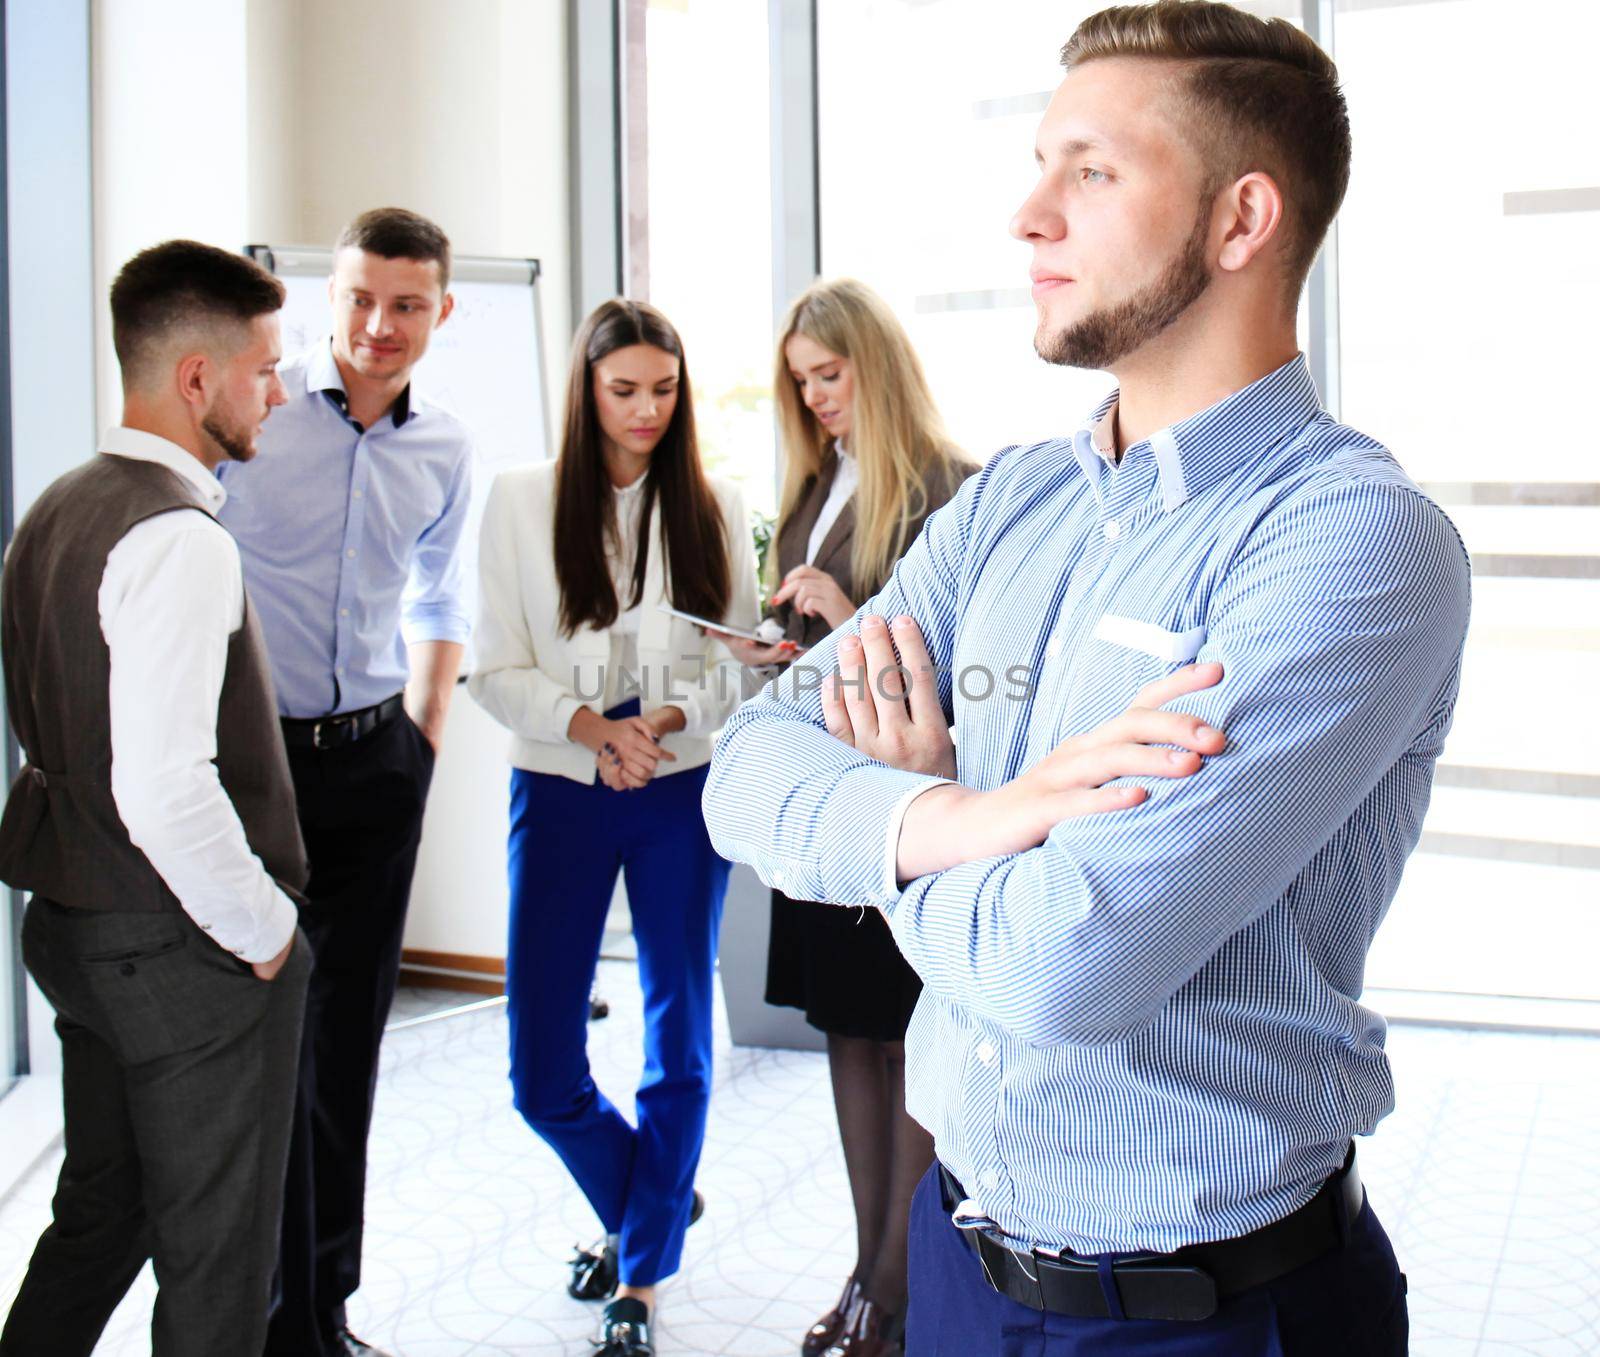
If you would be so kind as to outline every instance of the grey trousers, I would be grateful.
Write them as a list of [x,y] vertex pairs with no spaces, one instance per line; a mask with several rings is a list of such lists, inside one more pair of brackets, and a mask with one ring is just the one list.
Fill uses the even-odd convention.
[[66,1153],[53,1204],[53,1222],[41,1236],[0,1338],[0,1357],[89,1357],[109,1317],[146,1261],[152,1259],[159,1289],[152,1324],[152,1357],[254,1357],[264,1345],[295,1086],[297,1057],[310,959],[303,934],[274,982],[264,983],[183,915],[92,912],[34,899],[22,926],[24,962],[55,1009],[62,1047]]

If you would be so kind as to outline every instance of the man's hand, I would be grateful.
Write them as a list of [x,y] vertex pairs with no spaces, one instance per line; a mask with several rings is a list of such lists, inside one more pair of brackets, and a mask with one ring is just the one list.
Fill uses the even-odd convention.
[[844,593],[831,575],[810,565],[802,564],[789,571],[769,601],[774,607],[787,603],[804,616],[823,616],[830,628],[837,628],[855,614],[856,606]]
[[274,980],[285,964],[295,945],[297,933],[292,930],[288,940],[282,949],[269,961],[253,963],[251,968],[256,977],[263,982],[270,982]]
[[464,649],[458,642],[424,641],[411,644],[408,648],[410,675],[404,697],[406,711],[432,747],[436,757],[441,749],[449,703],[453,695]]
[[1205,756],[1220,754],[1227,745],[1223,734],[1192,715],[1161,710],[1162,706],[1182,695],[1216,685],[1224,675],[1220,663],[1189,665],[1145,687],[1126,711],[1088,733],[1070,737],[1021,776],[992,791],[979,793],[959,786],[938,786],[912,800],[902,824],[896,862],[897,877],[903,882],[967,862],[1025,851],[1042,843],[1055,826],[1067,819],[1125,809],[1140,804],[1149,795],[1143,787],[1111,787],[1104,784],[1129,776],[1183,778],[1200,770]]
[[869,757],[896,768],[953,779],[956,773],[954,745],[937,695],[935,671],[916,621],[909,617],[896,618],[891,632],[880,616],[869,615],[862,619],[861,637],[843,636],[838,645],[839,673],[824,681],[821,692],[824,718],[830,734]]

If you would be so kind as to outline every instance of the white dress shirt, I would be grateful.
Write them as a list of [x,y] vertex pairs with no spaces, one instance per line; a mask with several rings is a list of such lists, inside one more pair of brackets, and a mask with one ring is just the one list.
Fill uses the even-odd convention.
[[[216,766],[216,722],[230,638],[243,625],[245,598],[239,551],[227,530],[205,513],[179,511],[159,514],[135,525],[108,554],[97,599],[101,630],[110,652],[111,785],[115,803],[133,844],[140,849],[192,919],[221,946],[250,963],[275,957],[294,933],[298,912],[250,848],[234,806],[221,785]],[[167,440],[142,431],[116,426],[101,440],[102,453],[165,465],[192,485],[213,513],[226,498],[221,484],[193,455]]]
[[830,490],[808,539],[806,563],[814,563],[825,539],[855,492],[859,478],[859,469],[855,459],[845,448],[842,440],[835,440],[834,446],[838,464]]
[[636,563],[645,476],[641,475],[627,486],[613,489],[617,539],[607,543],[607,555],[620,612],[610,628],[611,648],[603,710],[608,710],[641,694],[638,642],[642,604],[624,609],[623,604],[632,597],[633,577]]

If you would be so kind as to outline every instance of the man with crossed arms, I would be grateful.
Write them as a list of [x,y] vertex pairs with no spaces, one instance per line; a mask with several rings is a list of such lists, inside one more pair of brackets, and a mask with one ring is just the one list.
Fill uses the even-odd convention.
[[[1032,250],[1038,352],[1049,361],[1112,371],[1119,388],[1075,437],[1001,452],[933,518],[883,591],[809,657],[814,674],[840,670],[820,692],[780,679],[739,711],[724,732],[704,797],[715,845],[794,897],[879,907],[926,986],[907,1040],[907,1107],[935,1136],[938,1160],[913,1204],[908,1352],[918,1356],[1218,1353],[1233,1357],[1393,1357],[1406,1351],[1405,1281],[1359,1183],[1350,1146],[1393,1106],[1382,1018],[1358,1004],[1366,952],[1415,844],[1455,699],[1468,606],[1468,561],[1455,531],[1382,447],[1324,413],[1296,344],[1297,297],[1349,177],[1350,131],[1333,64],[1302,32],[1219,4],[1165,2],[1091,16],[1062,51],[1066,73],[1038,130],[1039,181],[1011,225]],[[996,677],[1018,662],[1032,669],[1033,695],[1014,702]]]

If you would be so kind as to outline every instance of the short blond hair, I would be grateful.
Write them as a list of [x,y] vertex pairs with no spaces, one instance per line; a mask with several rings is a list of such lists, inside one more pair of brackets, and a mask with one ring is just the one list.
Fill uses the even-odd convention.
[[1350,174],[1351,141],[1347,108],[1334,62],[1308,35],[1284,19],[1265,20],[1217,0],[1161,0],[1151,4],[1113,6],[1083,20],[1061,51],[1061,65],[1070,71],[1090,61],[1113,57],[1152,59],[1181,63],[1185,69],[1182,97],[1188,117],[1182,121],[1208,168],[1208,196],[1252,170],[1270,174],[1284,192],[1288,232],[1286,260],[1296,286],[1303,281],[1344,198]]

